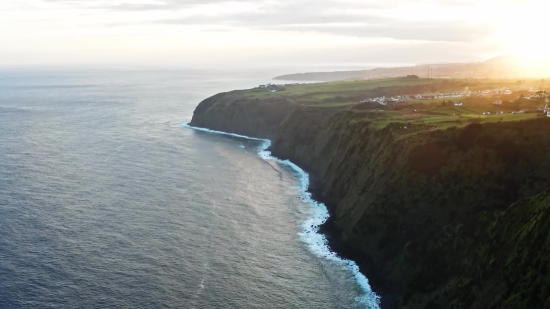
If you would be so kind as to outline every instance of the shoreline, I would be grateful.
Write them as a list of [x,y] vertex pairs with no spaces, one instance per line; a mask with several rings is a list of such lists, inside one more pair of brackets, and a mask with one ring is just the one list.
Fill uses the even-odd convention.
[[[297,167],[309,175],[309,185],[307,191],[314,203],[323,204],[328,211],[328,217],[326,221],[318,226],[318,232],[324,236],[326,240],[326,244],[331,252],[335,253],[340,259],[353,261],[357,266],[359,271],[364,277],[368,278],[368,284],[378,298],[378,309],[396,309],[401,295],[398,291],[398,288],[389,284],[390,280],[381,275],[382,274],[373,267],[374,263],[364,254],[351,246],[343,239],[334,221],[335,216],[334,212],[336,208],[332,203],[322,196],[322,190],[318,189],[318,177],[314,174],[301,167]],[[288,159],[284,160],[293,162]]]
[[310,174],[294,163],[289,160],[283,160],[273,156],[269,150],[272,140],[252,137],[199,127],[193,126],[189,123],[183,123],[181,127],[204,132],[225,135],[264,142],[257,150],[260,157],[265,160],[274,161],[290,168],[299,174],[301,197],[303,201],[309,204],[312,208],[313,215],[301,224],[302,232],[299,233],[300,239],[306,244],[309,251],[318,257],[326,259],[338,264],[351,273],[355,280],[357,285],[361,288],[364,294],[355,298],[356,302],[368,309],[378,309],[383,308],[381,305],[381,297],[373,291],[369,280],[365,274],[365,269],[369,269],[364,264],[352,258],[357,257],[359,261],[362,260],[350,247],[343,244],[335,229],[331,219],[332,215],[329,207],[320,198],[310,187],[312,183]]
[[319,232],[326,237],[327,244],[330,249],[343,259],[354,261],[363,275],[368,278],[369,284],[379,298],[379,309],[393,309],[397,307],[401,295],[395,292],[396,288],[390,285],[388,279],[377,274],[372,265],[374,264],[369,258],[345,242],[338,231],[334,221],[334,211],[335,207],[331,206],[329,202],[325,201],[317,190],[308,191],[312,194],[314,200],[319,201],[326,205],[330,215],[326,222],[319,226]]

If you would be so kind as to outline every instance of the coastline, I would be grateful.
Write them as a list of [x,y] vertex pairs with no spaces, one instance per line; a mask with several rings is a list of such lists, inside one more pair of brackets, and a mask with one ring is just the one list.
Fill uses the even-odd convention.
[[331,220],[331,213],[328,206],[320,200],[318,195],[309,187],[312,183],[309,173],[294,163],[289,160],[283,160],[273,156],[269,150],[271,144],[271,140],[220,131],[212,130],[205,128],[193,126],[188,123],[183,123],[181,127],[204,132],[225,135],[264,142],[258,149],[258,154],[262,159],[279,163],[288,167],[300,174],[300,188],[302,200],[311,206],[313,215],[301,224],[302,231],[299,235],[301,240],[306,244],[309,251],[320,258],[323,258],[339,265],[351,273],[355,280],[357,285],[361,288],[364,294],[355,298],[356,302],[368,309],[378,309],[383,308],[381,305],[381,298],[372,289],[368,279],[365,274],[365,265],[361,266],[353,257],[359,257],[356,253],[342,243],[339,238]]
[[[374,268],[373,263],[367,256],[353,248],[343,240],[334,220],[335,216],[334,212],[336,207],[332,206],[326,201],[322,197],[319,191],[315,189],[315,183],[313,179],[311,183],[313,187],[308,190],[312,196],[312,199],[325,205],[329,212],[329,216],[325,222],[319,226],[319,233],[325,236],[327,244],[331,251],[336,253],[342,259],[354,261],[358,268],[358,270],[363,276],[367,277],[370,287],[375,290],[374,292],[377,296],[379,309],[396,309],[400,298],[400,294],[395,292],[397,289],[389,283],[389,279],[382,276],[378,275]],[[312,178],[310,173],[310,179]]]
[[[190,125],[272,140],[271,155],[282,160],[289,160],[309,174],[308,192],[313,200],[324,204],[328,212],[327,220],[317,230],[325,236],[328,247],[344,259],[354,261],[380,299],[380,309],[441,307],[486,308],[501,308],[504,303],[542,304],[540,297],[527,297],[532,285],[542,289],[547,283],[517,285],[517,277],[533,283],[537,268],[518,261],[514,264],[524,270],[504,280],[493,262],[505,242],[515,248],[514,240],[503,242],[494,234],[484,234],[488,227],[519,229],[527,228],[527,223],[516,224],[512,216],[499,220],[514,203],[530,198],[550,187],[548,155],[550,151],[550,123],[547,117],[470,124],[448,123],[449,127],[433,130],[423,126],[404,127],[399,123],[380,123],[371,118],[370,112],[324,104],[335,100],[310,98],[314,105],[300,104],[299,87],[286,90],[285,97],[298,99],[283,101],[281,95],[264,95],[255,89],[218,94],[202,101],[195,110]],[[538,253],[534,250],[519,247],[503,253],[510,258]],[[485,276],[499,282],[498,286],[485,284]],[[537,214],[537,207],[523,213],[527,217]],[[546,228],[542,220],[536,223],[541,232]],[[482,279],[479,275],[480,271],[486,273]],[[510,308],[534,307],[527,305]],[[336,92],[351,95],[349,91]],[[497,264],[508,268],[510,264]]]

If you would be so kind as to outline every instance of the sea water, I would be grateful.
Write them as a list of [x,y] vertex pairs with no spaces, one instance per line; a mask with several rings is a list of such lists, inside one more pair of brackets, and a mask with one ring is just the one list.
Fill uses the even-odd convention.
[[353,262],[340,260],[328,251],[315,227],[326,218],[326,207],[315,203],[306,193],[307,175],[291,163],[278,160],[265,153],[266,141],[192,130],[180,125],[190,120],[195,106],[203,99],[218,92],[252,87],[268,82],[268,74],[250,73],[191,71],[0,71],[0,308],[376,308],[376,298]]

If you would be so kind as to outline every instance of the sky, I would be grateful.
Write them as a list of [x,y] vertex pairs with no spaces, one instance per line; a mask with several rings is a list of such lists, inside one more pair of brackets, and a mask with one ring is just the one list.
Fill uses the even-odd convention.
[[540,31],[545,28],[546,13],[550,5],[541,0],[414,0],[232,0],[5,0],[0,2],[0,66],[131,66],[175,68],[184,67],[245,67],[249,68],[270,67],[351,68],[408,65],[431,63],[481,61],[504,53],[534,58],[545,57],[547,44],[539,38]]

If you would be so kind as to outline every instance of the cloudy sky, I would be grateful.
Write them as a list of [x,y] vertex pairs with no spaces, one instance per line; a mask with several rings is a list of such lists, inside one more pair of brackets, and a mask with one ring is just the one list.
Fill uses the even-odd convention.
[[545,23],[548,4],[541,0],[414,0],[232,0],[8,0],[0,2],[0,66],[67,65],[135,65],[167,67],[245,66],[250,67],[290,66],[295,65],[316,67],[348,67],[400,65],[434,62],[477,61],[502,54],[518,54],[531,56],[547,54],[539,51],[547,47],[536,42],[541,29],[547,28]]

